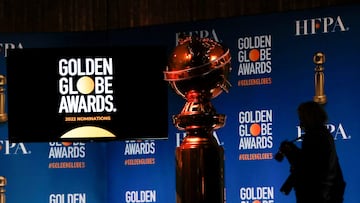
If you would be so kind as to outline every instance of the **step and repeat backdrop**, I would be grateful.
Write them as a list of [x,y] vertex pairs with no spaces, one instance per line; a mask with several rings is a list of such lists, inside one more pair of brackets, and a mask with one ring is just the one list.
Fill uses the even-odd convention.
[[[6,203],[133,203],[148,202],[167,203],[176,201],[175,150],[183,140],[185,132],[174,127],[171,117],[180,113],[186,101],[174,92],[163,78],[156,79],[167,86],[166,94],[158,94],[161,87],[153,87],[148,79],[152,70],[166,69],[166,59],[158,61],[157,65],[153,65],[153,57],[164,57],[163,49],[142,49],[142,46],[163,46],[167,55],[177,46],[180,37],[184,34],[211,38],[229,48],[231,55],[230,89],[212,100],[217,113],[226,115],[225,126],[215,131],[214,135],[224,149],[225,157],[225,181],[226,203],[280,203],[295,202],[294,191],[287,195],[281,193],[280,188],[289,174],[289,165],[286,160],[279,162],[273,159],[282,141],[295,139],[301,135],[296,112],[297,107],[302,101],[312,100],[317,93],[315,87],[316,53],[322,53],[325,57],[322,71],[324,75],[324,88],[320,96],[326,99],[325,107],[329,115],[328,126],[334,136],[339,157],[347,184],[345,195],[345,203],[360,203],[360,181],[358,155],[360,151],[359,107],[359,76],[360,38],[359,5],[353,5],[264,15],[248,16],[118,30],[66,33],[0,33],[1,110],[0,115],[0,175],[7,179],[5,187]],[[107,71],[99,72],[100,82],[109,79],[104,86],[95,86],[100,93],[105,95],[107,107],[102,112],[96,101],[105,101],[95,95],[91,107],[86,105],[68,106],[69,100],[79,98],[73,95],[89,91],[85,86],[73,86],[71,82],[82,79],[92,81],[68,70],[61,72],[59,65],[53,65],[46,53],[28,58],[17,67],[13,57],[8,68],[7,58],[12,56],[13,50],[36,48],[76,48],[93,51],[97,47],[136,47],[139,51],[129,48],[129,53],[113,63]],[[114,116],[111,125],[105,124],[109,134],[119,138],[114,140],[70,141],[54,139],[67,132],[62,119],[72,120],[71,114],[87,110],[97,111],[92,116],[101,120]],[[64,96],[63,105],[53,107],[54,99],[60,91]],[[109,58],[96,51],[89,55],[103,59],[109,63]],[[156,119],[162,117],[165,110],[167,115],[166,123]],[[20,74],[23,82],[12,80]],[[70,113],[64,117],[56,118],[59,113]],[[13,93],[11,86],[14,82],[18,85]],[[32,142],[32,135],[37,138],[39,142]],[[67,84],[58,86],[60,80]],[[8,76],[10,86],[5,82]],[[113,115],[115,106],[118,111]],[[80,126],[71,124],[72,128]]]

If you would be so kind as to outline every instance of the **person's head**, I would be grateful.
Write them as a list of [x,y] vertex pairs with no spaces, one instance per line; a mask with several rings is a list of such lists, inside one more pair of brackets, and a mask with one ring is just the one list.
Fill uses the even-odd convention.
[[297,109],[298,115],[299,117],[300,127],[304,129],[304,130],[309,129],[317,128],[324,125],[327,122],[328,118],[327,114],[323,107],[319,103],[312,101],[308,101],[300,104]]

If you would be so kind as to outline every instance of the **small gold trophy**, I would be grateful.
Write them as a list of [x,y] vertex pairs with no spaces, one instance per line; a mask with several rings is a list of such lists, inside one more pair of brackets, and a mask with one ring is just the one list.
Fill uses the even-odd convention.
[[5,187],[6,183],[7,185],[6,178],[4,176],[0,176],[0,203],[6,203],[5,194],[5,190],[6,192]]
[[320,52],[316,52],[313,57],[313,61],[316,66],[314,70],[315,70],[314,80],[315,90],[315,94],[313,98],[313,101],[318,103],[321,104],[326,104],[327,100],[327,98],[325,94],[324,85],[325,80],[324,77],[324,68],[323,64],[325,63],[325,57],[324,53]]
[[7,112],[6,114],[5,107],[5,87],[4,87],[6,83],[6,77],[4,75],[0,75],[0,123],[6,122],[8,119]]

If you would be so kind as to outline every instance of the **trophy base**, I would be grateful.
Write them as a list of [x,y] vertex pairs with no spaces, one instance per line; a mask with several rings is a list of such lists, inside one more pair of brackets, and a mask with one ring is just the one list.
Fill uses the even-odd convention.
[[7,114],[0,114],[0,123],[6,122],[8,119],[8,118]]
[[177,163],[176,170],[176,190],[177,192],[176,203],[224,203],[225,192],[224,191],[224,151],[222,147],[218,145],[215,138],[211,135],[208,136],[210,137],[186,136],[182,144],[176,148],[176,159]]
[[313,97],[313,101],[318,103],[321,104],[325,104],[327,102],[327,98],[326,95],[321,95],[323,96],[315,96]]

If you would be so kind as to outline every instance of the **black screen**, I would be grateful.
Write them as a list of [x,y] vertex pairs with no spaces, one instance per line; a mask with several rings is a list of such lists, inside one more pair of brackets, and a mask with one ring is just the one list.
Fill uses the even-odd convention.
[[123,47],[49,48],[34,48],[16,49],[9,51],[6,61],[7,68],[6,79],[6,90],[7,96],[9,140],[13,142],[42,142],[71,140],[100,140],[151,139],[165,139],[168,135],[168,105],[167,97],[168,83],[164,81],[163,74],[167,60],[165,47],[155,46],[127,46]]

